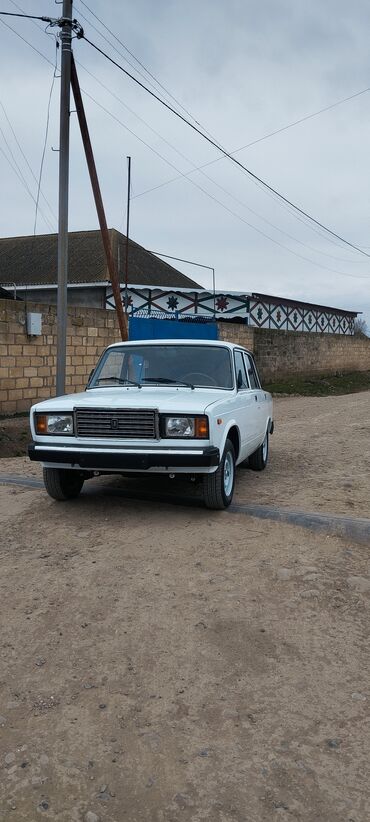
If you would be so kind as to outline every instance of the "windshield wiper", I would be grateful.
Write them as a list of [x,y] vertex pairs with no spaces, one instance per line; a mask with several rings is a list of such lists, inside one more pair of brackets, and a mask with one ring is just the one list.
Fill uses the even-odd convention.
[[97,383],[97,385],[92,387],[99,387],[99,383],[102,382],[106,382],[117,383],[121,385],[132,385],[137,387],[140,388],[142,387],[140,383],[128,379],[124,379],[114,376],[110,376],[112,377],[106,377],[98,378]]
[[145,383],[148,382],[160,384],[169,384],[178,385],[191,388],[194,391],[194,385],[188,382],[185,382],[180,380],[161,377],[152,377],[150,378],[146,378],[141,382]]

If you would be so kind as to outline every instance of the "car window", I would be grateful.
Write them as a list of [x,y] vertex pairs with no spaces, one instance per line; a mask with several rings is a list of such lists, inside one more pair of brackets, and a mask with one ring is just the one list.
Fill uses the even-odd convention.
[[248,389],[249,385],[247,376],[245,366],[244,360],[242,352],[236,350],[234,353],[236,373],[237,382],[237,386],[238,390]]
[[260,388],[260,384],[256,369],[253,360],[251,356],[247,354],[244,355],[248,374],[250,385],[252,389]]

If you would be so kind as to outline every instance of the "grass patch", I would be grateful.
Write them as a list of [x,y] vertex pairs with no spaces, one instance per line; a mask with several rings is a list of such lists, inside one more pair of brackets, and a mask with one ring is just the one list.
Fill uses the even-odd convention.
[[328,376],[319,376],[310,378],[306,377],[294,377],[269,383],[264,387],[273,394],[313,396],[319,396],[340,395],[370,390],[370,371],[362,372],[338,373],[337,374]]

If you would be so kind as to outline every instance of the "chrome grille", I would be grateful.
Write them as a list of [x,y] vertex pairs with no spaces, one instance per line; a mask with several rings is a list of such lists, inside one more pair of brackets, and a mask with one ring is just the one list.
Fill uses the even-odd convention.
[[108,409],[75,409],[76,433],[78,437],[144,439],[155,439],[158,435],[158,415],[155,409]]

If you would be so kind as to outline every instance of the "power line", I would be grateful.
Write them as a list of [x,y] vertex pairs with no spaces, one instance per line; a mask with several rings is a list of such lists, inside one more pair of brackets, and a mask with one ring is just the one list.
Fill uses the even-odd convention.
[[[249,222],[239,214],[231,209],[225,204],[197,183],[184,174],[184,178],[204,194],[220,206],[234,217],[265,238],[294,256],[318,267],[322,269],[339,275],[357,279],[369,279],[369,275],[356,275],[334,269],[317,262],[289,248],[260,229]],[[107,108],[96,100],[93,96],[84,90],[84,94],[113,119],[165,162],[174,168],[176,168],[172,162],[167,159],[140,137]]]
[[[148,128],[167,145],[171,148],[181,157],[189,163],[194,166],[194,170],[200,170],[203,176],[209,181],[237,203],[261,220],[274,229],[300,245],[316,254],[320,254],[340,262],[349,263],[348,259],[339,258],[320,249],[316,249],[273,223],[257,212],[204,172],[197,168],[193,162],[157,131],[142,117],[126,104],[124,101],[85,66],[78,61],[76,61],[79,66],[116,100]],[[192,172],[181,173],[174,179],[178,180],[184,177],[188,177]],[[356,264],[362,264],[367,261],[355,259]],[[130,132],[139,139],[135,132]],[[145,145],[152,149],[149,144],[145,143]],[[162,155],[159,156],[164,159]]]
[[[154,89],[157,91],[157,87],[141,72],[137,69],[133,63],[123,54],[122,50],[118,49],[112,41],[91,22],[79,9],[75,7],[75,9],[78,13],[94,30],[100,37],[104,39],[107,44],[118,54],[122,57],[129,66]],[[89,9],[90,13],[100,22],[100,18]],[[105,26],[109,32],[111,31]],[[112,35],[117,39],[115,35]]]
[[193,130],[235,164],[241,168],[253,179],[258,182],[284,202],[324,230],[348,246],[365,256],[370,258],[370,255],[326,226],[307,212],[302,209],[296,204],[283,195],[276,189],[253,172],[216,142],[188,120],[180,113],[131,74],[98,46],[91,41],[83,33],[82,38],[92,47],[159,102],[166,108],[174,114]]
[[36,52],[40,56],[47,62],[54,67],[54,63],[49,59],[38,49],[21,35],[10,25],[0,18],[0,23],[6,27],[10,30],[20,39]]
[[[286,131],[294,127],[318,116],[358,97],[366,93],[370,92],[370,86],[364,89],[325,107],[302,117],[286,125],[272,131],[230,152],[231,155],[236,154],[259,143],[269,139],[274,136]],[[197,167],[188,173],[189,175],[221,161],[226,158],[223,156],[211,160]],[[176,177],[164,182],[157,186],[142,192],[135,196],[142,196],[161,187],[163,187],[179,179],[180,178]]]
[[[165,93],[170,98],[198,125],[202,125],[198,121],[182,104],[155,76],[135,55],[111,29],[92,11],[84,0],[78,0],[90,13],[127,52],[146,73]],[[107,38],[100,32],[98,33],[108,42]],[[82,15],[87,22],[92,25],[83,14]],[[111,46],[119,53],[115,46]],[[143,76],[136,68],[135,70],[142,76]],[[124,58],[128,63],[127,58]],[[97,31],[96,27],[94,26],[95,30]],[[131,63],[129,64],[133,67]]]
[[52,79],[49,95],[47,109],[47,113],[45,130],[45,134],[42,153],[40,167],[38,183],[34,225],[34,236],[36,233],[37,217],[38,213],[43,169],[46,149],[49,129],[50,115],[50,110],[52,97],[55,81],[57,70],[57,58],[59,45],[57,39],[55,42],[55,64]]
[[[23,175],[17,169],[12,163],[12,162],[7,155],[3,148],[0,145],[0,151],[2,155],[3,155],[17,177],[35,204],[36,204],[36,199],[32,193]],[[46,216],[42,213],[40,208],[40,213],[41,213],[45,223],[48,227],[52,233],[54,229]]]
[[[296,252],[273,238],[246,220],[239,214],[235,212],[203,188],[198,184],[193,181],[184,173],[179,172],[175,165],[168,160],[145,141],[141,138],[132,130],[104,106],[101,104],[91,95],[84,91],[85,94],[97,105],[130,133],[134,136],[161,159],[173,168],[204,194],[223,208],[230,214],[264,237],[291,254],[303,260],[330,272],[343,276],[361,279],[367,279],[367,275],[355,275],[340,271],[323,265]],[[12,27],[0,20],[27,44],[41,56],[45,60],[52,65],[51,61],[24,38],[19,35]],[[313,253],[322,253],[316,251]],[[296,238],[291,239],[296,240]]]
[[[19,150],[36,184],[38,183],[38,180],[19,141],[17,135],[5,109],[3,102],[0,99],[0,104],[9,127],[12,133]],[[48,207],[51,213],[55,220],[57,219],[56,215],[52,207],[45,196],[41,190],[41,195],[44,201]]]
[[[213,184],[229,196],[236,202],[273,228],[314,253],[318,253],[338,261],[345,262],[349,262],[349,260],[344,260],[319,249],[316,249],[280,228],[256,212],[236,197],[212,178],[202,172],[203,168],[225,158],[224,155],[208,162],[198,167],[172,144],[158,132],[149,125],[143,118],[138,115],[91,72],[80,63],[78,64],[97,82],[116,99],[129,111],[140,120],[155,134],[189,163],[194,166],[194,172],[198,170]],[[369,90],[365,89],[311,114],[305,116],[296,121],[263,137],[259,138],[251,143],[236,150],[232,154],[236,153],[251,145],[252,145],[289,128],[303,121],[319,114],[356,97]],[[310,222],[306,222],[305,218],[300,217],[298,213],[290,208],[290,206],[281,202],[281,203],[289,212],[296,219],[308,226],[322,237],[322,232],[316,228]],[[178,175],[170,180],[168,183],[189,176],[193,173],[193,171],[185,172],[180,172],[172,163],[172,167],[179,171]],[[118,42],[122,43],[101,20],[89,9],[91,13],[115,38]],[[167,183],[162,183],[135,196],[143,196],[143,194],[153,191],[167,184]],[[131,133],[153,151],[152,147],[140,138],[135,132],[131,131]],[[14,0],[9,1],[22,12],[22,8]],[[338,244],[330,236],[325,235],[330,242],[337,246]],[[154,152],[162,159],[167,162],[165,158],[158,152]],[[265,190],[268,195],[275,197],[271,192]],[[108,39],[102,34],[98,32],[108,43]],[[121,52],[114,46],[112,47],[119,53]],[[356,264],[360,264],[360,260],[355,260]],[[98,30],[94,25],[93,27],[97,32]],[[11,30],[18,34],[13,28]],[[87,3],[83,4],[88,8]],[[30,45],[24,38],[21,38]],[[36,28],[39,28],[35,22]],[[41,53],[36,50],[42,57]],[[262,187],[257,183],[258,187]],[[357,247],[354,248],[357,252]]]
[[[335,107],[351,100],[358,96],[370,91],[370,88],[364,89],[325,107],[315,112],[305,115],[293,122],[277,129],[257,139],[252,141],[246,145],[239,148],[229,153],[234,155],[245,149],[282,132],[331,109],[335,108]],[[186,109],[182,105],[150,71],[146,67],[122,41],[90,8],[84,0],[80,0],[90,13],[105,29],[134,59],[147,73],[177,104],[181,108],[193,119],[195,123],[203,128],[204,131],[212,137],[213,136],[197,119]],[[87,17],[78,9],[78,12],[94,29],[131,67],[133,67],[132,63],[125,56],[97,27],[89,21]],[[315,229],[312,224],[301,217],[298,216],[298,213],[293,210],[281,201],[280,200],[280,205],[286,208],[286,210],[300,222],[302,222],[321,237],[324,236],[321,230]],[[141,196],[157,189],[181,178],[183,175],[182,172],[179,176],[175,177],[170,180],[149,189],[136,196]],[[222,156],[209,161],[196,168],[200,171],[209,165],[216,163],[225,158],[223,154]],[[338,247],[338,243],[333,238],[326,234],[327,239],[334,245]],[[330,256],[334,259],[341,259],[318,250],[314,250],[318,253],[322,253],[326,256]],[[275,201],[276,197],[265,189],[265,193],[272,197]],[[163,136],[159,135],[161,139],[168,144],[171,145]],[[217,186],[219,185],[212,178],[208,178]],[[139,76],[143,77],[142,73],[135,69]],[[175,149],[180,156],[184,157],[184,155],[176,149]],[[238,202],[240,202],[230,193],[228,194]],[[14,4],[12,5],[18,5],[12,0],[10,1]],[[188,171],[189,176],[194,171]],[[153,83],[146,81],[153,87]],[[250,210],[248,206],[241,204],[245,207]],[[360,263],[360,261],[356,259],[356,263]],[[158,134],[153,128],[154,133]],[[195,172],[194,163],[192,163]],[[311,247],[306,245],[305,247],[309,248]],[[150,128],[149,124],[145,124]],[[189,162],[188,158],[184,158]],[[264,217],[260,217],[263,221]],[[260,186],[254,181],[256,185]],[[297,242],[301,242],[298,239]]]
[[7,16],[26,18],[35,20],[39,20],[45,22],[49,22],[50,18],[45,16],[41,16],[31,15],[23,13],[22,14],[13,12],[14,13],[8,12],[0,11],[0,15]]

